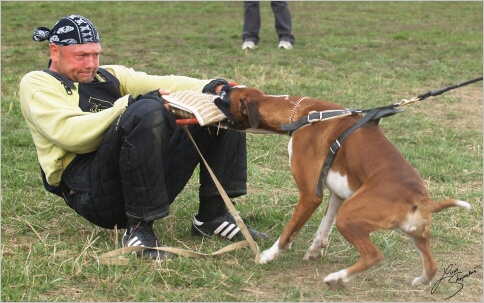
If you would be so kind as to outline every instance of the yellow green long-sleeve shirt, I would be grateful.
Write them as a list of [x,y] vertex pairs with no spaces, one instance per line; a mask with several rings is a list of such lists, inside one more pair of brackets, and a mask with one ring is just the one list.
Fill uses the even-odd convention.
[[125,111],[130,95],[134,97],[161,88],[174,92],[184,90],[200,91],[212,80],[202,80],[181,76],[161,76],[151,75],[118,65],[101,66],[120,80],[120,90],[122,97],[114,102],[113,107],[95,113],[82,111],[79,107],[78,83],[74,83],[77,89],[72,90],[72,95],[68,95],[61,82],[47,73],[40,71],[29,72],[21,79],[19,92],[21,109],[30,131],[36,148],[39,162],[46,176],[47,182],[54,187],[59,185],[63,171],[76,155],[87,153],[97,150],[109,126]]

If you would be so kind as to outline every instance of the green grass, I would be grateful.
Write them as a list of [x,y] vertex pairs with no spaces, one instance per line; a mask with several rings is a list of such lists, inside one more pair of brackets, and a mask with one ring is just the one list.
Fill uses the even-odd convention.
[[[34,146],[18,105],[18,83],[26,72],[47,67],[48,45],[31,41],[32,30],[39,26],[51,27],[60,17],[73,13],[85,15],[96,25],[102,40],[101,64],[122,64],[154,74],[175,74],[201,78],[222,77],[275,94],[288,94],[321,98],[353,108],[366,108],[389,104],[435,89],[482,76],[483,4],[479,2],[290,2],[296,45],[292,51],[278,50],[270,3],[261,3],[262,25],[260,47],[248,53],[240,51],[244,4],[237,2],[5,2],[1,4],[2,89],[1,106],[2,130],[1,161],[2,218],[1,301],[406,301],[442,301],[456,290],[451,284],[442,285],[435,294],[430,294],[430,287],[414,289],[409,284],[422,271],[420,257],[407,237],[396,231],[376,232],[371,237],[386,257],[381,263],[355,278],[345,291],[327,289],[322,281],[327,274],[349,266],[358,260],[360,254],[334,229],[323,258],[316,262],[303,262],[302,258],[319,224],[324,208],[320,208],[298,235],[291,250],[281,255],[276,261],[263,266],[255,264],[250,248],[229,253],[219,258],[194,259],[178,258],[164,263],[151,263],[131,258],[129,266],[103,266],[95,261],[101,254],[119,247],[119,237],[123,234],[97,228],[77,215],[61,200],[43,190]],[[453,197],[470,202],[474,208],[469,212],[454,208],[433,216],[431,248],[440,268],[434,281],[450,263],[467,272],[483,262],[482,253],[482,83],[476,83],[404,108],[406,112],[381,121],[381,128],[422,176],[433,200]],[[279,235],[292,213],[299,196],[287,164],[287,136],[248,134],[248,155],[249,195],[237,199],[236,206],[248,224],[269,234],[271,240],[259,244],[262,250],[269,248]],[[172,215],[156,222],[155,229],[163,244],[208,253],[216,251],[229,243],[216,239],[201,239],[190,236],[190,221],[197,208],[197,182],[194,177],[172,206]],[[482,266],[465,280],[465,287],[451,300],[462,301],[482,301]]]

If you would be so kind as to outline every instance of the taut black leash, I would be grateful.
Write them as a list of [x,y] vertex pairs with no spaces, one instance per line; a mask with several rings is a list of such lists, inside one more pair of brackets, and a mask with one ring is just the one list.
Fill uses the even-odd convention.
[[419,101],[421,101],[431,96],[437,96],[442,94],[445,92],[464,86],[483,80],[483,77],[480,77],[467,81],[454,85],[431,91],[429,91],[426,93],[417,96],[409,100],[404,99],[400,102],[393,105],[396,107],[406,105]]
[[424,94],[422,94],[416,97],[421,101],[430,96],[436,96],[448,91],[454,89],[471,84],[483,80],[483,77],[479,77],[479,78],[474,79],[464,82],[451,86],[432,91],[430,91]]

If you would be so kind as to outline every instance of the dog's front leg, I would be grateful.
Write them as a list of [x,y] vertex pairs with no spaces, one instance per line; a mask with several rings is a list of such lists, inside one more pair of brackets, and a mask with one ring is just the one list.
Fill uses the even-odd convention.
[[275,259],[279,253],[280,249],[279,248],[279,240],[281,239],[278,239],[273,245],[271,248],[266,250],[261,253],[259,261],[260,264],[265,264]]
[[320,204],[321,202],[321,197],[308,198],[303,196],[299,201],[293,214],[287,225],[285,227],[280,237],[279,238],[270,249],[266,250],[261,253],[259,263],[264,264],[274,260],[281,251],[290,249],[293,241],[296,236],[301,229]]
[[343,199],[339,197],[332,192],[330,192],[330,196],[326,210],[311,246],[310,247],[303,258],[305,260],[317,260],[321,256],[323,252],[323,248],[327,247],[329,240],[329,235],[334,225],[337,211],[343,201]]

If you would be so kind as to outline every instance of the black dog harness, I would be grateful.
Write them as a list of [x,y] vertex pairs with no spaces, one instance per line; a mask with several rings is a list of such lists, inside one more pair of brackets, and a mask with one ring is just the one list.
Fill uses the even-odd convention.
[[306,116],[291,124],[284,124],[281,128],[288,131],[291,136],[294,132],[294,131],[305,125],[316,122],[362,113],[367,113],[352,126],[345,130],[331,145],[320,173],[316,190],[316,195],[320,197],[322,196],[323,185],[333,161],[344,140],[354,131],[366,123],[370,122],[378,124],[381,118],[387,117],[404,111],[395,108],[397,105],[388,105],[390,106],[381,107],[365,110],[356,109],[338,110],[334,110],[319,112],[311,112]]
[[378,124],[381,118],[387,117],[404,111],[395,108],[397,107],[410,104],[419,101],[421,101],[431,96],[436,96],[444,93],[445,92],[483,80],[483,77],[479,77],[474,79],[450,86],[422,94],[409,100],[404,99],[400,102],[387,106],[364,110],[353,109],[341,110],[334,110],[319,112],[311,112],[306,116],[295,122],[290,124],[285,124],[280,127],[284,130],[289,131],[289,135],[292,135],[294,131],[305,125],[334,118],[352,115],[362,113],[366,113],[366,115],[356,123],[341,134],[335,142],[333,142],[327,155],[320,174],[316,190],[316,195],[320,197],[322,196],[322,187],[325,181],[330,168],[333,161],[344,140],[347,136],[367,122],[371,122]]

